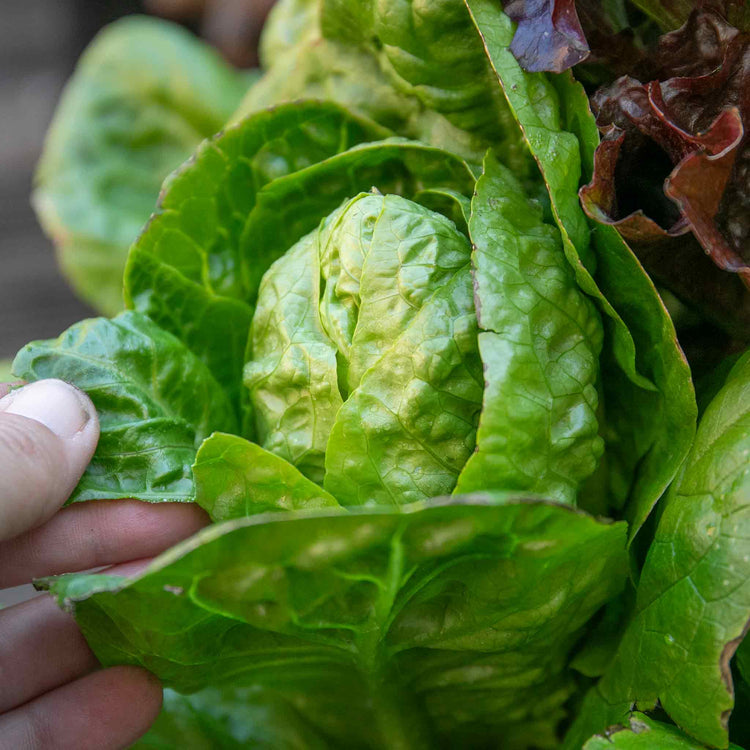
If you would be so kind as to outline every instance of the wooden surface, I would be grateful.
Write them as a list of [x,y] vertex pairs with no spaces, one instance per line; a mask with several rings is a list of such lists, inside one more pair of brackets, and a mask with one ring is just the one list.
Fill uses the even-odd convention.
[[51,244],[41,231],[29,203],[33,171],[41,149],[45,133],[61,91],[79,54],[101,25],[121,15],[138,9],[139,3],[125,0],[109,2],[102,0],[32,0],[28,2],[0,0],[0,360],[14,356],[15,352],[31,339],[55,336],[75,321],[93,314],[91,310],[76,299],[57,270]]

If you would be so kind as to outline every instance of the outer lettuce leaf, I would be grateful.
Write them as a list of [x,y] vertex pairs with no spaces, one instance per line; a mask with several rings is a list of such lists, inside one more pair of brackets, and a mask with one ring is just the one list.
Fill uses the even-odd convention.
[[261,79],[248,90],[230,122],[239,121],[248,115],[269,107],[303,98],[312,98],[335,102],[351,111],[367,117],[402,135],[417,137],[416,121],[422,110],[418,100],[394,89],[380,69],[377,60],[369,53],[353,45],[323,38],[315,25],[293,45],[273,57],[272,63]]
[[98,318],[77,323],[55,340],[32,342],[21,350],[14,361],[13,370],[18,377],[31,381],[47,378],[57,378],[74,383],[89,394],[99,414],[101,434],[95,455],[71,497],[71,502],[93,499],[134,498],[152,502],[167,501],[192,501],[194,494],[191,466],[200,443],[214,430],[237,431],[237,417],[226,394],[206,366],[177,339],[140,314],[127,311],[113,320]]
[[254,750],[330,750],[330,747],[289,702],[278,696],[253,689],[209,688],[189,697],[165,689],[163,709],[150,731],[132,746],[132,750],[174,750],[179,747],[188,750],[238,750],[250,748]]
[[[276,256],[267,254],[262,244],[246,249],[241,240],[247,219],[266,183],[331,156],[359,142],[384,136],[386,131],[331,104],[310,102],[278,107],[274,111],[261,112],[202,145],[192,159],[166,182],[156,213],[132,249],[125,274],[125,294],[127,305],[147,314],[162,327],[179,337],[202,359],[234,400],[239,400],[241,372],[254,299],[260,277]],[[250,264],[254,269],[255,287],[246,286],[241,266]]]
[[[654,720],[641,713],[634,713],[630,717],[627,727],[616,727],[607,731],[606,735],[593,737],[583,746],[583,750],[628,750],[632,748],[636,750],[707,750],[707,746],[696,742],[677,728]],[[730,743],[729,750],[742,750],[738,746]]]
[[319,289],[321,281],[318,235],[314,232],[301,240],[270,268],[261,283],[258,304],[251,329],[248,351],[250,358],[244,368],[244,383],[248,389],[258,443],[294,466],[308,478],[322,485],[325,449],[336,414],[343,401],[338,384],[337,351],[321,324]]
[[636,614],[607,673],[585,701],[583,709],[566,742],[567,748],[577,748],[585,737],[621,720],[634,702],[646,709],[658,700],[676,724],[698,740],[718,748],[727,746],[727,720],[733,705],[732,677],[728,665],[750,622],[750,565],[747,549],[750,521],[750,474],[747,457],[750,450],[750,353],[746,353],[733,368],[725,385],[705,411],[695,441],[681,475],[670,491],[638,587]]
[[193,469],[196,491],[195,501],[208,512],[214,522],[222,521],[277,510],[290,510],[338,507],[338,503],[333,497],[302,475],[293,465],[255,444],[237,436],[223,433],[215,433],[203,442],[197,454]]
[[65,576],[45,581],[62,604],[73,610],[86,637],[103,664],[138,663],[152,670],[168,685],[186,692],[212,685],[263,688],[287,699],[310,726],[335,747],[359,748],[486,747],[493,737],[503,736],[507,748],[556,747],[555,732],[573,685],[564,668],[566,656],[589,617],[621,588],[626,571],[625,524],[604,524],[566,507],[543,502],[498,496],[463,498],[450,504],[416,504],[396,512],[382,509],[344,513],[293,513],[258,516],[214,525],[161,556],[136,578],[83,574]]
[[688,449],[693,433],[696,410],[688,366],[677,343],[673,325],[652,284],[631,251],[612,228],[599,225],[591,233],[577,196],[583,166],[586,178],[590,175],[597,135],[584,90],[566,74],[551,76],[523,72],[508,48],[513,37],[513,25],[496,4],[486,0],[466,0],[500,84],[521,127],[548,188],[554,217],[562,235],[564,252],[574,270],[580,288],[598,301],[605,316],[606,335],[603,359],[606,422],[612,429],[604,433],[611,473],[609,491],[616,506],[623,505],[627,498],[631,540],[676,472]]
[[218,131],[238,104],[248,85],[246,76],[228,68],[213,50],[176,25],[143,17],[130,17],[105,28],[86,51],[66,89],[52,125],[38,169],[33,202],[46,232],[56,241],[61,267],[82,297],[106,314],[116,314],[122,307],[122,274],[128,249],[152,211],[163,179],[192,153],[200,141]]
[[598,434],[597,407],[598,358],[602,340],[601,321],[591,301],[578,289],[574,276],[566,260],[558,231],[543,222],[540,208],[525,197],[518,180],[489,154],[473,200],[469,228],[474,250],[473,258],[476,305],[480,328],[479,345],[485,370],[484,402],[477,438],[477,452],[469,459],[458,480],[457,493],[489,488],[536,492],[564,502],[575,503],[580,483],[594,472],[604,446]]

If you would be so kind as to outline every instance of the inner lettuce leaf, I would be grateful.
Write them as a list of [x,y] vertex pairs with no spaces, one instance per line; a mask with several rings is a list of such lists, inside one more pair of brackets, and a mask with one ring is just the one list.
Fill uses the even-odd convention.
[[679,347],[671,319],[641,265],[613,228],[588,224],[577,195],[580,179],[590,177],[598,136],[584,90],[566,73],[558,75],[524,72],[509,49],[515,28],[509,18],[491,0],[465,0],[484,45],[493,69],[548,187],[552,211],[563,240],[563,248],[581,289],[597,301],[604,316],[605,333],[602,369],[604,424],[603,437],[607,445],[605,501],[616,509],[625,507],[632,539],[677,471],[691,444],[697,410],[688,365]]
[[55,242],[61,267],[78,294],[100,311],[111,316],[122,310],[122,275],[128,249],[152,211],[164,178],[190,156],[201,141],[218,131],[236,107],[251,82],[251,76],[229,68],[212,49],[175,24],[136,15],[113,23],[101,32],[86,51],[64,93],[49,132],[35,178],[33,203],[42,226]]
[[[507,748],[556,748],[556,732],[576,683],[564,663],[590,615],[620,591],[627,571],[625,523],[603,523],[563,505],[517,497],[495,495],[454,498],[447,505],[436,501],[395,508],[277,513],[218,523],[158,557],[146,570],[132,578],[109,575],[74,574],[42,581],[74,615],[102,664],[127,663],[148,667],[168,686],[185,693],[205,688],[250,688],[276,696],[293,708],[292,739],[300,726],[332,748],[384,748],[483,747],[501,735]],[[273,724],[275,711],[267,714],[274,747],[295,747]]]
[[469,260],[470,244],[448,219],[399,196],[361,194],[339,208],[272,266],[264,278],[251,331],[250,359],[245,369],[245,383],[250,389],[258,436],[263,446],[291,461],[310,478],[325,485],[343,504],[381,502],[401,504],[449,492],[472,447],[482,388]]
[[29,381],[55,377],[73,383],[87,392],[96,407],[100,424],[100,437],[94,457],[70,498],[70,502],[94,499],[135,498],[152,502],[194,500],[194,487],[191,466],[201,442],[215,430],[235,432],[239,429],[237,415],[226,393],[206,366],[177,339],[139,313],[125,311],[112,320],[97,318],[75,324],[55,340],[32,342],[19,352],[12,365],[16,377]]
[[670,490],[638,586],[635,615],[606,674],[586,698],[581,712],[566,740],[565,748],[579,748],[584,738],[622,720],[634,703],[648,711],[657,701],[677,725],[700,742],[717,747],[727,747],[727,722],[734,703],[730,660],[747,631],[750,620],[750,565],[747,552],[750,485],[747,456],[750,449],[750,352],[736,362],[725,384],[704,412],[695,441],[681,473]]

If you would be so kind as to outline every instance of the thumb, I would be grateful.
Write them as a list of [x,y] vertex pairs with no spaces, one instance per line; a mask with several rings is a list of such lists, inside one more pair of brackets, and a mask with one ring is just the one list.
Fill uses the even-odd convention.
[[75,487],[93,454],[99,437],[99,424],[94,407],[87,395],[61,380],[42,380],[17,389],[0,399],[0,540],[11,538],[46,521],[62,506]]

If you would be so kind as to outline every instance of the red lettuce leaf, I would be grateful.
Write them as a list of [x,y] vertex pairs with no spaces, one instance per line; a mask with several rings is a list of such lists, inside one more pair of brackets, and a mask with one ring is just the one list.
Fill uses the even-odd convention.
[[[595,155],[595,168],[592,180],[580,193],[585,210],[593,219],[614,225],[634,244],[651,245],[691,231],[702,247],[720,269],[737,272],[750,288],[750,139],[746,136],[750,119],[750,35],[741,33],[714,11],[695,12],[683,28],[662,37],[653,55],[642,63],[641,72],[655,79],[645,83],[626,75],[596,93],[591,101],[603,139]],[[683,260],[676,254],[675,264]]]
[[524,69],[531,72],[561,72],[575,65],[588,57],[590,51],[577,14],[574,0],[514,0],[506,4],[505,13],[518,25],[510,49],[513,54]]

